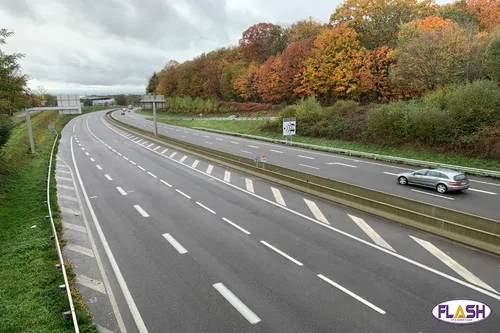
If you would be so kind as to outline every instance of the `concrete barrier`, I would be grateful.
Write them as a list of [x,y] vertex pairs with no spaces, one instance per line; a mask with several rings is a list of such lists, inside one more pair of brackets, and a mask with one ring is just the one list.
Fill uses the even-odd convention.
[[500,222],[490,219],[445,208],[347,183],[342,182],[271,164],[265,164],[265,167],[257,167],[252,159],[239,156],[161,135],[154,137],[150,131],[138,128],[115,119],[109,112],[106,117],[116,125],[146,137],[150,141],[154,141],[171,147],[255,176],[340,204],[373,214],[408,226],[422,230],[474,247],[496,254],[500,254]]

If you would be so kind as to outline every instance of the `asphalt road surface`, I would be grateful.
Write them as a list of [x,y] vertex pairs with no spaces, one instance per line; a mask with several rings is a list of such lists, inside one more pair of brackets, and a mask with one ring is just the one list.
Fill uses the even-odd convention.
[[[402,186],[397,183],[396,174],[417,169],[405,165],[388,163],[384,162],[298,148],[254,140],[212,133],[186,128],[158,123],[158,129],[159,133],[178,139],[241,156],[252,158],[263,155],[267,156],[268,163],[302,171],[345,182],[370,188],[384,192],[489,218],[500,220],[500,211],[497,207],[500,203],[500,181],[488,178],[474,177],[469,177],[471,188],[465,193],[449,193],[442,195],[433,189],[410,186]],[[153,122],[146,120],[146,116],[130,112],[123,115],[119,112],[114,112],[114,117],[137,127],[153,131]]]
[[[116,128],[106,122],[103,111],[74,118],[63,130],[59,154],[76,175],[79,183],[76,189],[81,195],[98,251],[104,260],[117,305],[128,332],[371,332],[417,333],[438,332],[498,332],[500,327],[498,312],[500,308],[500,259],[345,207],[326,202],[153,143]],[[462,327],[437,321],[431,315],[432,307],[441,302],[459,298],[473,299],[488,304],[494,313],[484,322]]]

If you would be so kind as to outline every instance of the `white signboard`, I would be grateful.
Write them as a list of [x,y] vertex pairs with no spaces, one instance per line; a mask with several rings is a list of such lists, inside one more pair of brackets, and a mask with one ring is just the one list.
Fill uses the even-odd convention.
[[79,95],[72,94],[70,95],[58,95],[57,98],[57,103],[59,108],[59,113],[62,114],[82,114]]
[[294,137],[296,134],[296,118],[284,118],[283,121],[283,137],[287,138]]

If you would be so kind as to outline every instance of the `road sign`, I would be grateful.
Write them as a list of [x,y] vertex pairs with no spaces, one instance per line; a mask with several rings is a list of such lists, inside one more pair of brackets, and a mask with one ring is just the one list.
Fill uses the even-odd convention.
[[283,121],[283,137],[287,138],[294,137],[296,134],[296,118],[284,118]]
[[48,127],[50,131],[54,131],[55,127],[55,125],[53,124],[49,124]]
[[260,161],[264,163],[268,162],[267,161],[267,159],[265,155],[264,155],[260,157]]
[[261,162],[261,157],[260,156],[256,156],[254,159],[254,162],[257,163]]
[[61,114],[80,114],[82,113],[79,95],[73,94],[69,94],[65,95],[58,95],[57,98],[57,102],[60,115]]

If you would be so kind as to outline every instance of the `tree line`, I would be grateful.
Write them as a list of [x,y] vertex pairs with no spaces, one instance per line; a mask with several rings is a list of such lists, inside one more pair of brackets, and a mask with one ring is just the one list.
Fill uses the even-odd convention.
[[200,55],[191,60],[180,63],[174,60],[168,61],[164,68],[150,77],[146,92],[162,94],[169,98],[188,96],[194,99],[211,99],[220,103],[234,103],[291,104],[304,98],[315,97],[324,105],[333,105],[338,99],[351,99],[361,103],[384,102],[412,98],[446,85],[471,82],[475,80],[486,79],[498,83],[500,79],[500,0],[460,0],[453,3],[440,6],[433,0],[347,0],[332,12],[329,23],[323,23],[311,18],[286,26],[267,23],[257,23],[244,31],[238,45],[219,49]]

